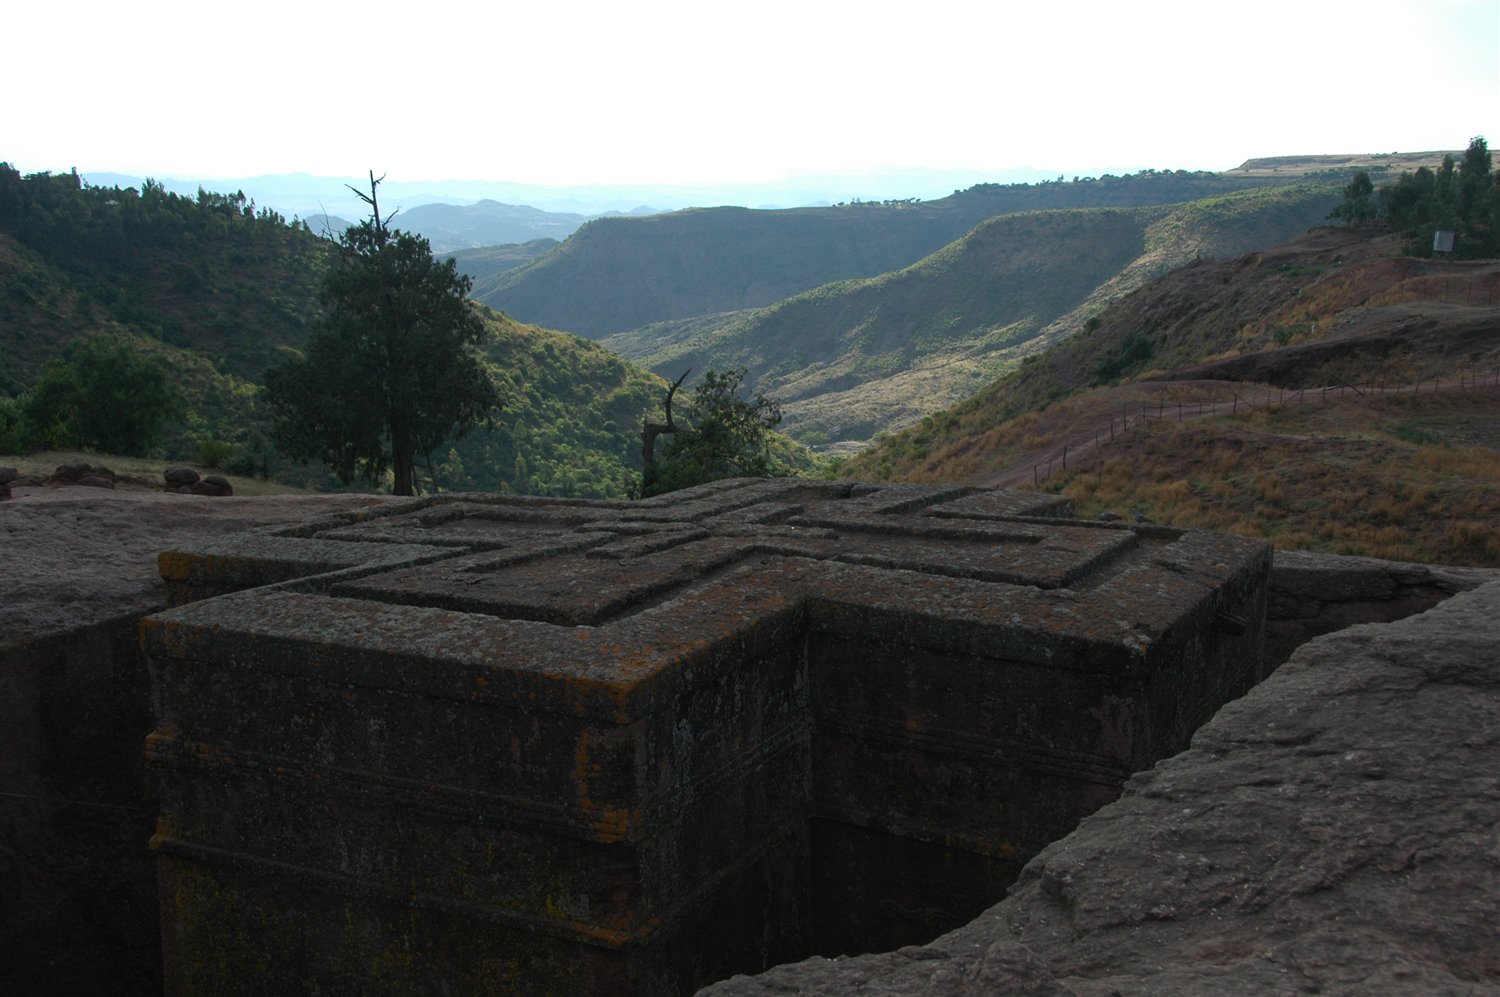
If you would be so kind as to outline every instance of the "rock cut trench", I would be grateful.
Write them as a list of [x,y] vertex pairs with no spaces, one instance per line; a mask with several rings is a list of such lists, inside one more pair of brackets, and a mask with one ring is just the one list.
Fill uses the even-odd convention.
[[730,481],[637,503],[456,496],[225,537],[161,557],[177,608],[146,619],[142,629],[159,716],[147,750],[163,791],[155,848],[162,882],[166,993],[236,992],[248,979],[266,991],[481,991],[672,994],[804,956],[881,950],[930,939],[994,904],[1028,859],[1116,795],[1128,775],[1182,749],[1197,726],[1259,679],[1269,547],[1196,531],[1075,523],[1053,496],[935,487]]

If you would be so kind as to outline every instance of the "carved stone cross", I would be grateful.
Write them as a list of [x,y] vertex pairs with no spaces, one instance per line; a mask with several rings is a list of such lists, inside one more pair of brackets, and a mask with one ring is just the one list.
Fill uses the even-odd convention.
[[1195,727],[1257,680],[1269,547],[1203,532],[1070,521],[1057,498],[1016,492],[780,480],[722,482],[637,503],[447,496],[267,532],[240,534],[160,558],[178,606],[143,624],[160,724],[147,749],[162,784],[162,819],[153,843],[160,860],[168,994],[227,992],[250,974],[287,992],[334,991],[353,978],[361,992],[685,993],[727,975],[809,955],[864,951],[924,941],[996,903],[1026,860],[1115,795],[1127,775],[1183,748]]

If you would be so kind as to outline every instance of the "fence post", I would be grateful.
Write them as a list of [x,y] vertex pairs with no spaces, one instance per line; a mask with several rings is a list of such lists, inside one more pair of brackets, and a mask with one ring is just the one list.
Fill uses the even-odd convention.
[[1068,449],[1067,445],[1065,444],[1062,449],[1061,460],[1062,469],[1066,472],[1067,466],[1066,462]]

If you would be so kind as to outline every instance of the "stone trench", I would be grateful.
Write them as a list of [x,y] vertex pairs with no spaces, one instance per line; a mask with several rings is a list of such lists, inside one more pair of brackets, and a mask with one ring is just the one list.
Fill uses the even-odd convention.
[[[1225,911],[1178,881],[1214,877],[1156,856],[1171,820],[1144,827],[1109,816],[1159,796],[1149,780],[1202,748],[1206,721],[1281,686],[1280,677],[1239,700],[1299,643],[1350,622],[1406,616],[1486,579],[1484,573],[1295,555],[1277,558],[1262,544],[1193,531],[1080,522],[1048,495],[934,487],[730,481],[639,504],[452,495],[196,541],[159,557],[174,608],[143,622],[157,727],[146,743],[160,814],[151,846],[158,867],[165,993],[687,993],[712,984],[733,993],[1111,993],[1090,981],[1149,982],[1119,925],[1197,922]],[[1115,829],[1114,853],[1070,867],[1055,852],[1099,824]],[[1203,861],[1245,891],[1261,875],[1260,843],[1239,865],[1225,852]],[[1266,956],[1241,938],[1211,960],[1195,949],[1194,965],[1236,967]],[[1494,966],[1475,956],[1453,973],[1493,983]],[[1079,939],[1110,937],[1122,952],[1101,945],[1079,964]],[[1127,882],[1100,901],[1088,888]]]

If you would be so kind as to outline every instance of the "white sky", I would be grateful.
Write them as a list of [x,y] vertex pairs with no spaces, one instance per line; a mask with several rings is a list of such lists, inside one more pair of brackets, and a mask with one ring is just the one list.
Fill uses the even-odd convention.
[[114,171],[138,176],[224,178],[297,171],[358,176],[371,167],[396,179],[484,179],[546,184],[767,181],[814,173],[852,173],[908,167],[995,170],[1032,166],[1073,175],[1144,168],[1227,169],[1259,156],[1461,148],[1477,133],[1500,147],[1500,0],[1258,0],[1247,3],[1064,0],[1026,5],[990,0],[905,3],[759,0],[755,3],[502,0],[497,3],[263,2],[242,7],[200,0],[135,5],[69,0],[65,4],[8,3],[0,22],[0,157],[23,171]]

